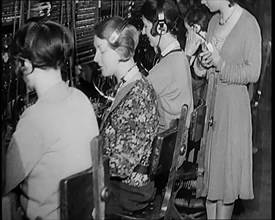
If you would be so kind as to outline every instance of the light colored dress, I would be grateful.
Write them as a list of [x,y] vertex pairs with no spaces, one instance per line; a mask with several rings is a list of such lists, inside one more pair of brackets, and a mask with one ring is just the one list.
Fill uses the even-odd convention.
[[254,199],[252,176],[252,130],[250,100],[246,84],[250,82],[255,82],[259,79],[261,64],[261,35],[259,26],[255,18],[247,11],[243,9],[238,20],[225,39],[220,39],[216,37],[216,28],[219,22],[219,14],[213,16],[209,24],[208,31],[208,40],[217,46],[221,56],[221,61],[216,69],[219,73],[214,111],[214,119],[213,134],[210,158],[208,190],[206,194],[209,200],[221,200],[225,203],[233,203],[237,198],[246,199]]

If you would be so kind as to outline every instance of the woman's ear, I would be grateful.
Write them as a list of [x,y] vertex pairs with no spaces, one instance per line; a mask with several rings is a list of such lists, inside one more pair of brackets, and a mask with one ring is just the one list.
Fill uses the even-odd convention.
[[193,27],[196,33],[200,33],[202,28],[201,29],[201,25],[197,24],[193,24]]

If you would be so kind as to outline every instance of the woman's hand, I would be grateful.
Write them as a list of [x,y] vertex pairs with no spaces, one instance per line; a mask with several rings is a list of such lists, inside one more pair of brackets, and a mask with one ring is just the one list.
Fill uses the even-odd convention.
[[200,64],[201,65],[205,68],[209,68],[213,65],[213,61],[212,54],[210,51],[206,50],[205,50],[198,55],[198,60]]
[[212,44],[213,52],[211,52],[205,48],[207,48],[208,47],[204,47],[203,53],[202,51],[198,56],[198,60],[199,59],[201,65],[206,68],[210,68],[212,66],[216,67],[218,64],[221,58],[219,52],[214,44],[213,46]]
[[217,67],[218,64],[221,58],[220,54],[216,46],[214,45],[216,44],[212,44],[213,49],[212,56],[213,62],[213,66]]
[[203,39],[197,35],[195,30],[193,27],[189,29],[187,33],[185,47],[185,52],[188,56],[192,56],[197,50],[200,45],[201,44],[203,43]]

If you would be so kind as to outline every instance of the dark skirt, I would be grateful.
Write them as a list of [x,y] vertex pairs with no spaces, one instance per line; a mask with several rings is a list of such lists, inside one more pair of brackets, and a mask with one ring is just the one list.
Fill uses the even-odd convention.
[[154,182],[151,182],[141,187],[137,187],[124,183],[118,180],[112,180],[111,178],[110,185],[110,186],[112,193],[110,200],[106,205],[106,214],[113,215],[111,214],[123,213],[127,213],[140,210],[144,208],[149,205],[149,203],[153,200],[154,194]]

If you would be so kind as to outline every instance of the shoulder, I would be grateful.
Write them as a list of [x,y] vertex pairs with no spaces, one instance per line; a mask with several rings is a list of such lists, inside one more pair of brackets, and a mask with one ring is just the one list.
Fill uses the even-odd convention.
[[250,12],[245,9],[243,9],[242,14],[240,18],[240,21],[243,22],[244,25],[249,27],[256,28],[258,29],[259,27],[258,21],[257,20]]
[[35,122],[33,121],[39,122],[40,116],[42,112],[40,111],[46,111],[46,109],[42,108],[40,103],[38,102],[36,102],[36,103],[30,106],[26,109],[25,110],[20,117],[20,119],[18,123],[19,124],[23,122],[24,123],[30,123]]
[[184,51],[182,50],[183,51],[178,51],[171,53],[163,58],[163,59],[150,70],[149,73],[148,77],[150,78],[150,75],[158,74],[158,76],[164,74],[162,75],[167,75],[167,71],[171,72],[172,71],[184,65],[189,65],[189,63],[186,55]]
[[141,78],[141,79],[136,82],[135,86],[133,86],[132,93],[133,93],[137,96],[147,96],[154,95],[154,90],[152,85],[149,81],[148,78],[144,77]]
[[72,87],[69,87],[69,90],[72,96],[76,97],[76,99],[87,100],[88,100],[88,98],[80,89]]
[[80,109],[85,110],[83,108],[89,109],[87,110],[93,109],[92,105],[88,97],[80,90],[79,89],[70,87],[71,88],[69,88],[71,92],[70,93],[70,106],[72,106],[72,104],[78,105],[78,109]]

